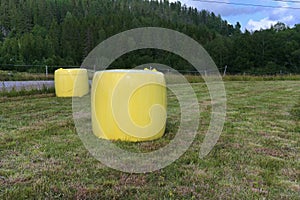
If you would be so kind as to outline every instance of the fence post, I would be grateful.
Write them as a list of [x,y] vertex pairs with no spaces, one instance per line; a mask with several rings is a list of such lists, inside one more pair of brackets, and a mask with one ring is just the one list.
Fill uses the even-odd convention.
[[225,65],[225,68],[223,73],[223,77],[225,77],[227,69],[227,65]]
[[46,72],[46,77],[48,77],[48,66],[46,64],[46,71],[45,74]]

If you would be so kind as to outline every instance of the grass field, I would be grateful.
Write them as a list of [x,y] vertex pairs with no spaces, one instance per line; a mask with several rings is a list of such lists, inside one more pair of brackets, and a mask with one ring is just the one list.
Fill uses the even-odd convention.
[[[68,98],[57,98],[52,94],[37,94],[29,96],[5,97],[0,97],[0,199],[141,199],[270,199],[299,199],[300,185],[300,81],[229,81],[225,83],[227,95],[227,117],[222,135],[214,148],[206,158],[202,159],[198,158],[199,149],[209,123],[211,106],[209,96],[204,83],[192,84],[199,99],[199,104],[202,109],[200,125],[197,137],[193,144],[185,154],[172,164],[165,168],[152,173],[140,174],[131,174],[117,171],[109,168],[102,164],[90,155],[83,145],[76,132],[72,117],[72,100]],[[163,138],[150,142],[133,143],[118,142],[119,146],[135,151],[140,149],[149,151],[166,144],[174,135],[179,125],[180,114],[176,97],[169,93],[167,130]]]

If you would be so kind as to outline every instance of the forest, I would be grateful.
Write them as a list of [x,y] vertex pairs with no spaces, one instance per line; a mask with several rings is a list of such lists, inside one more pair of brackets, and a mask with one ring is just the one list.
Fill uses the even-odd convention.
[[[80,66],[83,60],[94,47],[109,37],[126,30],[141,27],[163,27],[179,31],[189,36],[201,44],[209,53],[220,70],[227,66],[228,73],[235,74],[241,74],[245,73],[256,74],[300,73],[300,24],[296,24],[292,27],[288,27],[283,23],[279,22],[268,29],[251,32],[247,30],[241,32],[241,26],[239,22],[233,25],[229,23],[220,16],[206,10],[201,10],[183,5],[179,2],[171,3],[166,0],[72,0],[0,0],[0,68],[9,65],[38,65],[61,66]],[[126,54],[118,59],[112,64],[111,68],[132,68],[141,64],[152,62],[166,64],[178,70],[189,71],[194,69],[186,61],[178,56],[168,52],[145,49]]]

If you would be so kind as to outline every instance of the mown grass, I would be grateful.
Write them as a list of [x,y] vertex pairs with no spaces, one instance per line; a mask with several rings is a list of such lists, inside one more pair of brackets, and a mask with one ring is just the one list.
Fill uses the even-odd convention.
[[[152,173],[140,174],[133,174],[117,171],[109,168],[99,162],[87,151],[76,133],[72,117],[71,98],[58,98],[51,94],[39,94],[27,96],[9,97],[0,97],[0,199],[209,199],[299,199],[300,185],[299,181],[300,171],[299,153],[300,142],[299,138],[300,130],[299,110],[300,106],[300,81],[263,81],[253,82],[235,81],[225,83],[227,95],[227,118],[223,132],[217,144],[207,157],[199,159],[198,155],[200,146],[209,124],[211,105],[208,91],[204,83],[192,84],[196,92],[202,112],[198,134],[193,144],[185,154],[172,164],[165,168]],[[127,149],[149,151],[165,145],[173,138],[179,125],[180,110],[174,94],[170,93],[168,100],[168,114],[167,131],[163,138],[150,142],[132,143],[118,142],[119,146]]]

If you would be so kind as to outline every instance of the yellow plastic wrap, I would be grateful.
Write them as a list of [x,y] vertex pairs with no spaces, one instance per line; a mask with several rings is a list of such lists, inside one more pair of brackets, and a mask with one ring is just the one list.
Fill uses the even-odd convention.
[[85,95],[89,92],[88,75],[86,69],[63,69],[61,68],[57,70],[56,69],[54,78],[55,82],[55,88],[56,96],[59,97],[81,97]]
[[140,141],[153,140],[162,137],[165,131],[166,119],[166,86],[164,76],[162,73],[148,70],[108,70],[95,73],[92,86],[91,95],[92,121],[93,131],[96,136],[104,139],[130,141]]

